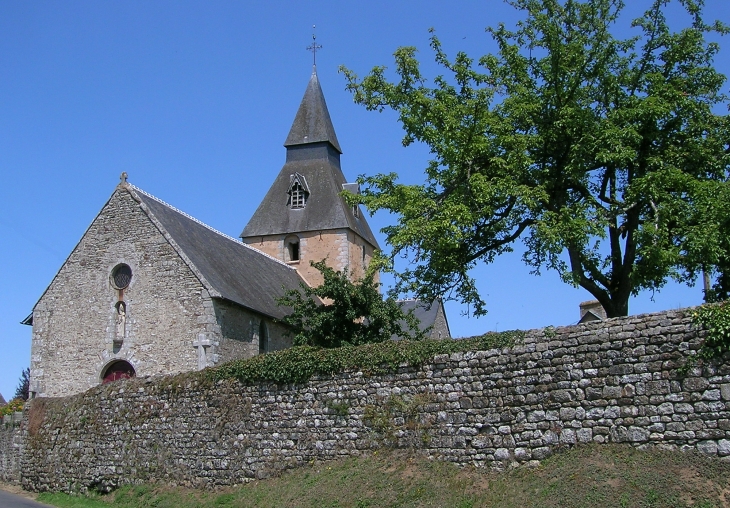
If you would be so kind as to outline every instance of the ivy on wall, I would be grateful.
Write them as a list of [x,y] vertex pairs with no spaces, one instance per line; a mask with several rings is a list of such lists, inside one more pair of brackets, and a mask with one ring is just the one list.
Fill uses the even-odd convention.
[[494,332],[467,339],[457,340],[386,341],[386,342],[328,349],[305,346],[301,346],[257,356],[243,360],[234,361],[207,371],[214,381],[234,378],[245,384],[253,384],[261,382],[272,382],[278,384],[298,384],[307,382],[314,375],[329,375],[348,370],[360,370],[367,374],[380,374],[395,371],[400,365],[417,366],[440,354],[510,347],[523,340],[525,335],[524,331],[507,331],[498,333]]
[[730,299],[719,303],[706,304],[696,308],[692,315],[692,321],[695,326],[703,328],[707,331],[703,344],[698,354],[700,358],[707,359],[716,358],[721,356],[730,350]]

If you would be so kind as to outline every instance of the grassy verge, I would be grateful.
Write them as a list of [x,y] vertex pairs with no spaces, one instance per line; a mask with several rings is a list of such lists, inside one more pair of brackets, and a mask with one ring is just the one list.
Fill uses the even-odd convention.
[[60,507],[102,508],[275,507],[492,507],[518,508],[535,507],[555,508],[590,507],[687,507],[704,508],[728,506],[730,499],[730,464],[689,454],[656,450],[642,452],[625,445],[590,445],[559,453],[534,469],[520,468],[502,474],[482,469],[462,468],[398,451],[380,452],[368,457],[318,463],[286,473],[280,477],[251,483],[232,489],[206,491],[150,485],[126,487],[106,496],[77,497],[59,494],[41,494],[37,500]]

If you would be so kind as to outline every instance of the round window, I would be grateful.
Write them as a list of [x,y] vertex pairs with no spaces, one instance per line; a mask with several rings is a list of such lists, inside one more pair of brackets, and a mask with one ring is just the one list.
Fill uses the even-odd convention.
[[132,270],[128,265],[124,264],[119,264],[112,270],[111,279],[113,286],[117,289],[125,289],[130,283],[132,276]]

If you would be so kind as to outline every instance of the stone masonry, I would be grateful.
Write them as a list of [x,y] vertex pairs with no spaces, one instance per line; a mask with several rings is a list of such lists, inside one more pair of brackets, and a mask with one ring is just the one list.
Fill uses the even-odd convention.
[[[348,269],[352,280],[362,278],[374,254],[374,248],[355,233],[346,229],[333,230],[300,232],[293,234],[263,236],[259,238],[244,238],[245,243],[275,258],[295,266],[303,279],[313,286],[322,285],[323,278],[319,271],[312,267],[309,263],[326,260],[327,266],[339,271]],[[287,251],[287,243],[292,237],[297,237],[300,247],[300,259],[295,261],[290,260]]]
[[20,424],[22,420],[22,412],[9,415],[5,415],[0,422],[0,482],[11,483],[20,483],[21,460],[23,453],[24,435]]
[[730,457],[730,364],[706,364],[683,375],[676,370],[701,343],[686,311],[672,311],[559,328],[529,331],[523,343],[510,348],[441,355],[421,366],[403,367],[393,374],[368,376],[360,372],[345,372],[333,377],[319,377],[301,386],[243,385],[234,380],[212,382],[201,373],[123,381],[93,388],[84,393],[60,399],[34,399],[23,423],[27,436],[22,461],[22,486],[30,490],[107,490],[126,483],[153,481],[201,487],[238,484],[313,460],[362,454],[381,446],[414,447],[439,460],[496,467],[546,458],[560,448],[587,443],[627,442],[639,447],[658,446],[679,450],[693,450],[720,458]]
[[[117,359],[129,362],[139,376],[184,372],[236,358],[251,356],[259,353],[258,335],[260,319],[267,319],[270,350],[289,346],[283,328],[269,319],[235,305],[212,299],[199,279],[129,192],[119,186],[90,226],[33,310],[33,333],[31,353],[31,390],[40,396],[57,396],[80,392],[99,384],[105,368]],[[112,269],[122,262],[132,269],[131,283],[121,293],[110,284]],[[115,348],[114,340],[118,333],[116,304],[121,298],[126,304],[125,336],[121,348]]]

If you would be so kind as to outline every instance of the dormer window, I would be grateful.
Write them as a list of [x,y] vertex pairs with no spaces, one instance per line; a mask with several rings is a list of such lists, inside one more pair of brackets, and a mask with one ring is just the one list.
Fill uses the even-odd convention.
[[304,176],[298,173],[296,173],[290,176],[290,185],[287,193],[289,194],[288,205],[292,209],[304,209],[309,196],[309,189]]

